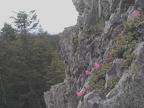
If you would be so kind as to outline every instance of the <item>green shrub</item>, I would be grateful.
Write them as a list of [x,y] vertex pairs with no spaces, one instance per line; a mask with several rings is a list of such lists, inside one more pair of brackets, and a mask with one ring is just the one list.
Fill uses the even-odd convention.
[[[144,41],[144,37],[139,33],[137,32],[136,27],[140,22],[144,20],[144,18],[143,16],[139,18],[124,24],[123,24],[125,28],[124,34],[119,34],[115,37],[113,41],[113,45],[112,50],[110,54],[111,61],[104,64],[101,69],[97,70],[94,71],[93,74],[92,80],[90,82],[90,86],[92,89],[96,89],[102,92],[104,92],[105,80],[106,72],[110,69],[112,65],[112,61],[117,58],[121,58],[125,60],[123,64],[123,68],[126,69],[129,67],[134,59],[135,55],[133,55],[133,52],[135,47],[138,42]],[[115,85],[119,80],[119,78],[117,78],[108,81],[108,87],[113,88]]]
[[100,19],[97,24],[97,28],[95,29],[99,30],[103,30],[105,26],[105,21],[102,19]]
[[101,69],[97,70],[94,71],[93,74],[92,80],[90,82],[90,88],[100,90],[98,91],[103,92],[104,91],[105,81],[106,72],[111,68],[112,64],[112,62],[111,62],[104,64]]
[[73,46],[74,52],[75,52],[78,46],[78,41],[79,43],[78,37],[79,36],[75,34],[72,39]]
[[136,26],[142,21],[144,20],[144,18],[142,15],[141,17],[131,21],[127,23],[125,23],[123,24],[125,28],[125,34],[121,35],[123,34],[120,34],[114,38],[113,45],[114,47],[111,53],[111,57],[116,58],[121,58],[125,59],[124,66],[126,68],[128,68],[132,61],[133,61],[134,57],[133,53],[132,53],[137,43],[143,41],[144,39],[144,38],[141,34],[137,32]]
[[115,78],[117,79],[112,79],[108,80],[108,81],[107,85],[109,89],[110,87],[111,89],[115,87],[116,84],[119,80],[119,78]]
[[102,31],[104,29],[105,25],[105,21],[102,19],[100,19],[97,23],[97,24],[89,27],[85,27],[85,33],[88,34],[94,34],[95,32]]
[[130,7],[130,6],[135,4],[135,0],[123,0],[122,5],[122,10],[125,11]]

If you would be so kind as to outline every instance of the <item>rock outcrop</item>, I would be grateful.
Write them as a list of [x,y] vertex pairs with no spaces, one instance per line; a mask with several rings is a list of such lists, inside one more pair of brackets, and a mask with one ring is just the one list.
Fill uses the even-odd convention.
[[[72,0],[79,14],[76,26],[66,28],[63,32],[59,34],[60,38],[61,54],[65,62],[66,76],[65,82],[57,85],[52,86],[51,90],[44,93],[44,96],[47,108],[143,108],[144,104],[144,40],[144,0]],[[101,66],[99,67],[94,67],[95,62]],[[91,73],[86,76],[85,72],[87,70]],[[82,93],[85,95],[78,96],[77,93]],[[135,10],[139,13],[134,13]]]
[[49,108],[67,108],[66,100],[64,96],[65,90],[66,92],[66,87],[65,83],[60,83],[60,84],[52,86],[50,91],[48,92],[46,92],[44,93],[46,106]]

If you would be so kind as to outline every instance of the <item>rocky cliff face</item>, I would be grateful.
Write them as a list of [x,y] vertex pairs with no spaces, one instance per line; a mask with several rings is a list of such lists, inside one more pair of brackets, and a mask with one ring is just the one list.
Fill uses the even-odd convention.
[[[79,13],[77,24],[74,26],[66,28],[60,35],[61,37],[60,46],[61,44],[61,53],[63,58],[65,62],[66,74],[66,78],[64,83],[59,84],[52,87],[50,91],[44,93],[44,96],[47,108],[143,108],[144,104],[144,39],[144,0],[72,0],[76,8]],[[84,73],[87,69],[88,74]],[[96,64],[101,66],[97,67]],[[80,96],[79,93],[83,93]]]

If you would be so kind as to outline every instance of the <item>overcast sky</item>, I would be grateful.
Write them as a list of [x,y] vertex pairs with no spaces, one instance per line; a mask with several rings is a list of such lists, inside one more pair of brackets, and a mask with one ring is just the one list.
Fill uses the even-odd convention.
[[77,21],[77,18],[78,14],[72,2],[72,0],[0,0],[0,28],[3,27],[3,23],[6,22],[10,23],[12,22],[12,18],[10,21],[10,16],[15,16],[15,15],[12,11],[18,12],[19,11],[24,11],[28,12],[32,10],[36,10],[36,14],[38,15],[38,19],[40,20],[40,24],[41,24],[43,29],[47,31],[49,32],[47,33],[58,33],[62,31],[63,31],[64,28],[70,26],[75,25]]

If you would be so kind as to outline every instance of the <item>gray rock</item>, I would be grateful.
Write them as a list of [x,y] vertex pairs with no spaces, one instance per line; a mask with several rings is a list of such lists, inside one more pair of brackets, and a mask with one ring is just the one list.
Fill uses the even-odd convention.
[[142,34],[144,34],[144,21],[143,21],[136,26],[137,27],[137,31]]
[[50,91],[46,92],[44,92],[44,97],[46,105],[46,108],[67,108],[66,99],[64,95],[66,91],[66,87],[65,83],[60,83],[60,84],[52,86]]
[[104,101],[103,106],[102,108],[143,108],[144,104],[144,92],[143,94],[144,86],[144,78],[143,65],[144,59],[140,59],[144,57],[144,44],[143,42],[139,44],[138,45],[135,51],[134,52],[137,56],[136,60],[133,62],[130,68],[127,72],[125,72],[116,86],[112,91],[110,91],[106,97],[108,98]]
[[143,10],[144,1],[142,0],[135,0],[135,8],[139,10]]
[[129,14],[127,18],[127,22],[128,22],[137,18],[139,18],[140,15],[133,15],[132,13],[134,9],[135,8],[131,6],[128,10],[127,13]]
[[123,73],[122,67],[123,65],[124,60],[122,59],[117,59],[113,61],[113,64],[111,68],[107,71],[106,76],[106,78],[105,81],[106,79],[105,88],[109,87],[108,86],[108,82],[112,80],[116,80],[120,78],[121,78],[121,77]]
[[100,105],[103,100],[104,100],[104,96],[98,91],[95,90],[91,92],[84,96],[84,102],[79,104],[80,105],[76,108],[100,108]]

